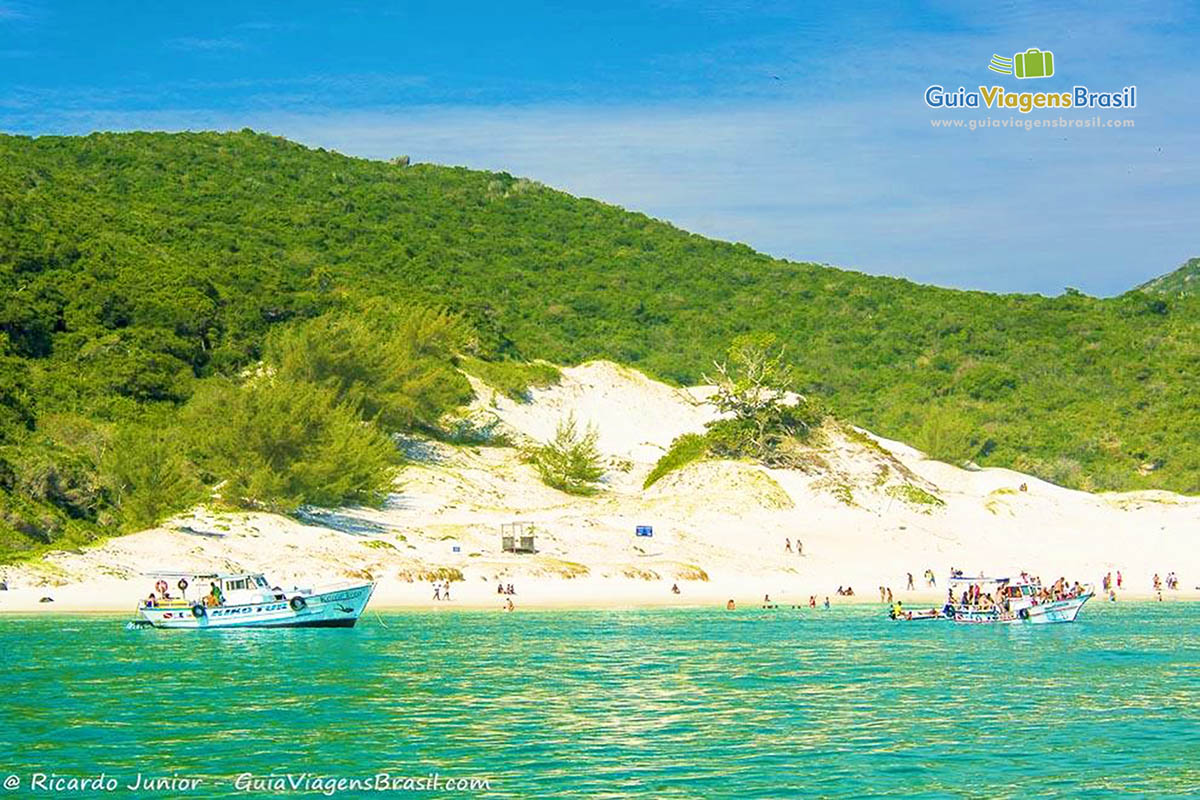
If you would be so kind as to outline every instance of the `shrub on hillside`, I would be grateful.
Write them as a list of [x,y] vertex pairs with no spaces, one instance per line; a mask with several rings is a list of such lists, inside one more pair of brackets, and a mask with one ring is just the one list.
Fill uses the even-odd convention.
[[521,402],[528,402],[530,388],[542,388],[558,384],[561,379],[561,371],[555,366],[545,362],[524,362],[508,360],[496,361],[486,361],[472,357],[462,358],[462,369],[514,400]]
[[73,414],[51,414],[39,420],[37,430],[23,433],[11,444],[0,448],[0,486],[32,500],[56,506],[72,518],[94,520],[98,510],[106,500],[99,474],[100,460],[108,445],[108,436],[101,426],[83,417]]
[[390,487],[399,456],[396,445],[377,427],[362,420],[354,406],[338,399],[336,388],[276,378],[260,378],[239,387],[226,381],[214,381],[201,388],[183,412],[195,458],[213,480],[221,481],[221,497],[228,503],[289,511],[305,504],[333,506],[351,503],[374,504],[380,502]]
[[666,453],[660,458],[646,478],[643,485],[643,489],[647,489],[661,478],[670,473],[681,469],[689,464],[704,458],[709,452],[709,441],[704,434],[688,433],[680,436],[675,439]]
[[450,314],[417,307],[392,312],[377,304],[372,304],[356,314],[329,314],[276,332],[267,343],[267,358],[284,381],[313,383],[334,390],[337,402],[354,407],[364,419],[377,422],[388,431],[435,428],[441,415],[471,400],[472,392],[466,378],[456,369],[455,354],[468,335],[458,318]]
[[773,334],[744,334],[734,339],[727,352],[726,360],[715,364],[717,389],[709,402],[726,417],[709,424],[707,436],[711,454],[724,458],[750,458],[769,465],[786,465],[794,453],[793,442],[805,440],[827,415],[819,404],[805,397],[792,395],[794,377],[792,367],[785,361],[785,353]]
[[203,499],[204,491],[195,469],[182,452],[182,444],[177,433],[152,425],[129,425],[118,431],[105,455],[102,478],[107,491],[111,494],[121,529],[132,530],[149,527]]
[[524,458],[537,469],[544,483],[558,490],[577,495],[591,495],[598,491],[598,484],[603,476],[602,457],[597,446],[598,431],[590,425],[581,433],[573,414],[558,424],[555,436],[550,440],[527,450]]
[[920,428],[913,444],[930,458],[954,464],[959,464],[972,458],[975,453],[971,429],[963,417],[950,408],[942,407],[933,407],[925,414]]

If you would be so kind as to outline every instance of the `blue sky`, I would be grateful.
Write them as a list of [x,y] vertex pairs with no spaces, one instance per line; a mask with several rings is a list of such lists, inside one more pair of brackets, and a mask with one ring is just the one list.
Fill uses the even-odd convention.
[[[1200,253],[1200,108],[1195,99],[1194,43],[1200,31],[1200,8],[1168,2],[1059,4],[675,2],[540,5],[513,3],[79,3],[0,0],[0,131],[33,134],[132,129],[259,129],[351,154],[379,158],[408,153],[416,160],[504,170],[669,220],[684,228],[779,255],[955,287],[1057,294],[1067,285],[1103,295],[1118,293]],[[1138,108],[1100,116],[1135,120],[1133,129],[932,129],[931,118],[1019,118],[1017,112],[933,111],[922,102],[924,89],[935,82],[951,88],[998,84],[1012,91],[1062,91],[1080,83],[1099,91],[1138,85]],[[985,69],[992,54],[1011,55],[1031,46],[1054,51],[1057,75],[1040,81],[998,76]]]

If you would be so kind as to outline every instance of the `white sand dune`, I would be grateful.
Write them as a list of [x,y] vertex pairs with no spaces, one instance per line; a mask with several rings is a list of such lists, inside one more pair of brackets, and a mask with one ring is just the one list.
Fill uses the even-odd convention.
[[[834,590],[853,585],[859,601],[878,601],[880,585],[911,602],[934,602],[943,596],[940,584],[950,567],[1003,573],[1026,569],[1050,581],[1060,576],[1097,583],[1106,572],[1123,572],[1125,598],[1151,596],[1153,574],[1178,573],[1183,591],[1166,593],[1166,599],[1194,598],[1200,578],[1200,499],[1156,492],[1093,495],[1067,489],[1006,469],[967,471],[930,459],[900,442],[851,436],[833,426],[819,439],[806,470],[776,470],[739,462],[701,462],[669,475],[643,491],[645,475],[678,434],[701,430],[714,414],[702,401],[707,389],[677,390],[610,362],[594,362],[565,369],[561,385],[532,392],[530,403],[515,402],[478,384],[478,413],[495,414],[516,438],[546,439],[567,414],[598,429],[600,446],[611,462],[604,491],[593,497],[573,497],[546,487],[513,448],[460,448],[421,442],[419,461],[405,469],[384,509],[315,510],[296,519],[268,514],[196,510],[158,528],[103,542],[82,552],[54,552],[35,564],[0,568],[0,611],[128,610],[152,588],[144,573],[160,570],[255,570],[284,585],[369,576],[379,582],[374,608],[431,604],[431,580],[453,577],[452,606],[500,606],[496,583],[514,584],[518,606],[687,604],[760,603],[765,595],[785,604],[807,602],[809,595],[849,603]],[[537,528],[537,554],[501,553],[500,524],[527,521]],[[937,572],[940,587],[926,590],[920,577],[927,567]],[[653,538],[634,537],[636,525],[653,525]],[[785,551],[785,540],[803,544],[803,555]],[[904,589],[910,571],[919,589]]]

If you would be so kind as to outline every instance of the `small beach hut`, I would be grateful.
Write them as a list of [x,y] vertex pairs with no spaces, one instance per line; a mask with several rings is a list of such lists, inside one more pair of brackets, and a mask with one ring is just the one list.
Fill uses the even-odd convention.
[[501,524],[501,540],[503,552],[522,553],[532,553],[536,552],[533,522],[512,522]]

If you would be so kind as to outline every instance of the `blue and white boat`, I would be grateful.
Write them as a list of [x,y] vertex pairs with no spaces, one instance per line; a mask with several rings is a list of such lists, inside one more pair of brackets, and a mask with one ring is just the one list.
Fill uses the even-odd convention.
[[[960,623],[993,624],[1045,624],[1074,622],[1083,605],[1095,594],[1090,586],[1068,586],[1061,580],[1048,590],[1036,578],[1023,574],[1017,578],[1001,577],[996,578],[955,576],[950,578],[950,590],[951,598],[942,609],[943,617]],[[967,602],[962,601],[962,595],[967,595]]]
[[131,627],[177,628],[186,629],[333,627],[353,627],[365,609],[375,588],[374,582],[347,582],[311,589],[294,588],[288,591],[270,585],[263,574],[255,573],[210,573],[162,572],[151,575],[156,579],[155,592],[139,603]]

